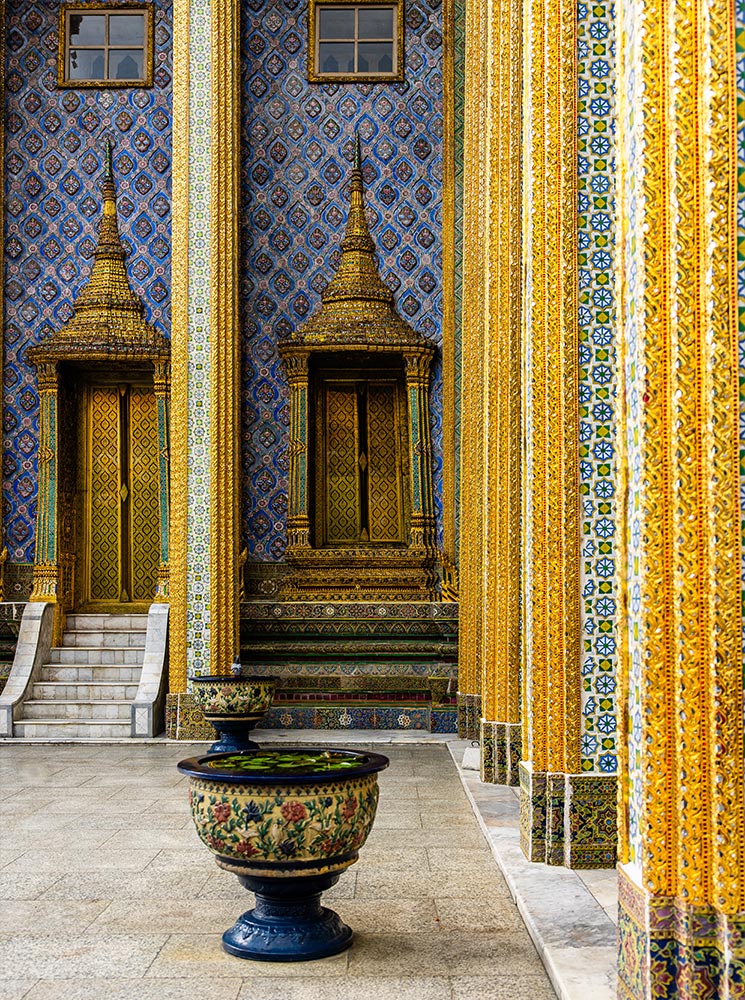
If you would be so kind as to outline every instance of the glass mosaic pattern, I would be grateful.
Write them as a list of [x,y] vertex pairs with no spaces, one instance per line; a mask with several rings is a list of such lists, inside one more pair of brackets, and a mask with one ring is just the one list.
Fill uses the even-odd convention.
[[209,336],[210,324],[210,219],[207,207],[210,201],[211,139],[211,6],[200,0],[193,0],[190,6],[189,43],[189,241],[188,365],[187,375],[189,404],[187,437],[188,461],[187,486],[188,499],[186,581],[187,631],[187,675],[192,676],[209,672],[210,574],[210,387],[211,361]]
[[[737,212],[738,240],[738,290],[740,411],[739,435],[740,441],[740,504],[742,515],[742,528],[744,542],[742,548],[742,578],[745,583],[745,0],[735,0],[736,60],[738,129],[737,134],[738,164],[738,208]],[[744,612],[743,651],[745,655],[745,614]],[[745,611],[745,584],[743,592],[743,606]]]
[[57,40],[58,4],[49,0],[16,0],[7,6],[5,76],[5,315],[3,521],[10,562],[34,561],[39,404],[34,369],[24,361],[25,350],[50,331],[63,325],[72,316],[72,303],[89,274],[99,218],[105,138],[113,139],[121,235],[131,252],[127,265],[132,285],[147,305],[149,321],[169,333],[172,0],[157,0],[155,14],[155,79],[154,88],[80,91],[57,89]]
[[[289,412],[286,383],[276,350],[278,336],[300,325],[319,306],[321,293],[332,276],[345,226],[354,129],[360,130],[369,219],[384,279],[395,292],[399,311],[416,328],[439,344],[441,335],[442,34],[440,0],[412,0],[406,7],[406,82],[398,84],[308,84],[306,77],[306,10],[297,0],[250,0],[244,7],[242,31],[243,132],[242,189],[243,204],[241,297],[245,374],[243,390],[244,540],[251,561],[281,561],[286,545]],[[439,361],[434,372],[431,409],[435,495],[438,520],[441,529],[441,378]]]
[[583,683],[582,700],[583,721],[581,750],[583,770],[613,773],[617,768],[617,590],[615,556],[617,526],[614,406],[616,391],[616,371],[614,285],[615,206],[614,193],[615,155],[614,130],[615,100],[614,30],[612,3],[578,4],[578,174],[579,273],[580,453],[582,609],[583,646],[581,667]]

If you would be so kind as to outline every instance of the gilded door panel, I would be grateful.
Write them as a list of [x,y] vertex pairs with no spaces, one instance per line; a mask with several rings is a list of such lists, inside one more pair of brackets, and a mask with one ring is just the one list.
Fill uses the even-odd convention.
[[368,477],[369,501],[370,541],[380,543],[397,543],[403,541],[403,509],[401,491],[400,460],[397,435],[395,383],[369,383],[367,394]]
[[79,603],[101,606],[151,602],[155,592],[160,551],[159,502],[159,461],[156,399],[152,387],[121,385],[88,386],[85,390],[82,417],[85,445],[85,468],[80,472],[83,487],[82,536],[86,541]]
[[134,601],[151,601],[155,590],[159,560],[159,464],[157,410],[154,392],[146,388],[132,387],[129,397],[129,530],[130,564],[132,568],[130,598]]
[[326,460],[326,496],[325,541],[330,544],[357,543],[360,534],[359,519],[360,498],[359,494],[357,393],[354,385],[346,386],[326,386],[325,456]]
[[121,481],[120,476],[120,395],[117,387],[94,387],[90,391],[88,421],[89,486],[88,491],[88,550],[87,557],[90,601],[117,602],[120,598]]

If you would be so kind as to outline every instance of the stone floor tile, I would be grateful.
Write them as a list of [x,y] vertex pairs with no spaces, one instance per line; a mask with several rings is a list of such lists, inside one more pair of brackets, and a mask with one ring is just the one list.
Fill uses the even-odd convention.
[[[455,978],[452,983],[452,1000],[556,1000],[556,993],[544,976],[506,976],[497,982],[491,977],[468,977]],[[586,1000],[594,1000],[588,995]]]
[[480,896],[476,898],[436,898],[434,902],[441,929],[445,931],[458,930],[469,930],[473,932],[511,930],[525,933],[525,925],[514,902],[504,894],[500,896]]
[[434,871],[438,870],[456,872],[480,873],[484,874],[488,872],[494,874],[494,865],[492,856],[488,850],[453,847],[452,844],[435,847],[427,847],[426,852],[430,868]]
[[64,979],[137,976],[142,976],[151,965],[166,941],[166,936],[154,934],[131,936],[108,935],[94,936],[53,934],[40,936],[20,935],[0,935],[0,980],[13,977],[21,978]]
[[545,974],[539,957],[527,934],[516,935],[511,930],[501,934],[484,932],[475,933],[461,932],[426,934],[358,934],[350,954],[349,974],[373,976],[378,970],[385,969],[387,974],[405,976],[415,969],[423,969],[431,976],[490,975],[498,976],[513,975],[539,976]]
[[393,868],[396,872],[429,870],[429,861],[426,849],[418,847],[391,847],[384,845],[375,845],[368,842],[361,850],[357,871],[384,866],[389,869]]
[[130,849],[143,850],[183,849],[196,848],[205,851],[197,834],[194,824],[189,820],[189,826],[182,829],[150,830],[137,830],[127,829],[109,833],[106,837],[105,843],[108,850],[126,850]]
[[[326,977],[312,982],[294,981],[279,982],[268,980],[258,982],[252,979],[245,982],[238,1000],[451,1000],[451,982],[445,977],[438,978],[418,976],[391,978],[382,971],[380,975],[350,979],[334,979]],[[468,1000],[480,1000],[476,995]]]
[[381,829],[410,830],[422,829],[422,823],[419,813],[410,813],[399,810],[397,811],[388,813],[380,813],[376,816],[375,825]]
[[[55,880],[43,894],[43,898],[94,899],[188,898],[197,896],[207,879],[203,872],[161,872],[148,870],[143,872],[84,872],[54,876]],[[2,891],[2,872],[0,872],[0,899]]]
[[71,847],[65,850],[49,851],[37,848],[28,850],[15,860],[5,867],[4,871],[31,871],[40,872],[51,870],[71,872],[122,871],[142,871],[154,860],[158,853],[156,850],[109,851],[104,847],[83,851]]
[[182,871],[197,868],[206,870],[207,875],[212,873],[212,867],[215,863],[211,854],[198,840],[192,848],[164,848],[155,854],[149,867],[153,870],[169,870]]
[[436,933],[440,925],[433,900],[408,900],[382,899],[376,900],[340,899],[333,903],[333,908],[339,915],[356,933],[373,934],[383,930],[387,933]]
[[[169,980],[163,979],[149,980],[141,979],[99,979],[54,981],[42,980],[36,984],[22,1000],[236,1000],[242,985],[240,979],[219,979],[219,992],[212,979]],[[0,1000],[5,999],[0,991]]]
[[235,978],[239,976],[246,978],[278,977],[283,979],[343,975],[347,970],[348,952],[317,961],[283,963],[246,960],[228,954],[222,949],[221,934],[204,935],[186,934],[175,934],[170,936],[146,974],[147,978]]
[[107,900],[72,901],[66,900],[36,900],[4,900],[0,909],[0,934],[20,934],[25,933],[37,935],[61,933],[67,935],[84,932],[109,905]]
[[[90,933],[107,933],[118,934],[147,931],[157,928],[159,933],[169,934],[176,933],[210,934],[221,933],[233,924],[242,911],[233,901],[157,898],[149,900],[139,900],[135,906],[128,900],[105,901],[89,928]],[[250,895],[244,889],[246,909],[253,905]]]
[[31,900],[39,898],[44,893],[54,887],[60,880],[60,871],[51,871],[47,873],[38,873],[3,869],[0,873],[0,900]]
[[509,896],[501,877],[493,873],[472,876],[469,871],[458,874],[439,871],[413,873],[403,878],[394,872],[377,869],[361,869],[358,874],[358,880],[355,898],[409,898],[414,899],[460,897],[471,895],[475,897],[500,895],[503,891],[505,896]]
[[0,981],[0,1000],[25,1000],[33,986],[36,980],[32,979],[13,979],[11,980]]

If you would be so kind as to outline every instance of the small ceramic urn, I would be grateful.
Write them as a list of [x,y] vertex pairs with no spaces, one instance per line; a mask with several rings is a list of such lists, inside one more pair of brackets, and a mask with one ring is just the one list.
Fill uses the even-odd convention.
[[250,732],[271,706],[276,682],[273,678],[257,676],[244,676],[241,672],[240,661],[236,659],[229,675],[200,676],[192,678],[192,691],[196,704],[202,709],[205,719],[212,724],[220,737],[210,748],[210,753],[259,749],[258,745],[250,739]]
[[177,767],[190,778],[190,806],[198,834],[223,869],[235,873],[243,885],[256,894],[256,907],[243,914],[223,936],[223,949],[238,957],[271,961],[299,961],[322,958],[342,951],[351,944],[353,933],[334,911],[320,905],[321,893],[335,884],[344,870],[355,862],[373,824],[378,800],[377,773],[389,765],[388,757],[373,753],[334,748],[284,747],[233,754],[223,754],[183,760]]

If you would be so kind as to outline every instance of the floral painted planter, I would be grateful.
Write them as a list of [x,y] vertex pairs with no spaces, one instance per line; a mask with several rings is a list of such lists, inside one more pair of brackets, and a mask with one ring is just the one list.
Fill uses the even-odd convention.
[[327,957],[350,946],[353,932],[333,911],[319,905],[321,893],[336,883],[343,871],[356,861],[373,823],[378,801],[377,773],[389,765],[388,758],[378,754],[331,748],[284,747],[273,749],[214,755],[184,760],[177,767],[190,777],[190,808],[200,838],[213,853],[219,866],[236,874],[244,886],[256,893],[256,907],[242,915],[233,927],[223,934],[224,950],[239,957],[277,961],[296,961]]
[[205,719],[214,726],[220,738],[210,748],[210,753],[259,749],[258,744],[250,740],[250,731],[271,707],[276,682],[273,678],[250,676],[211,675],[194,677],[192,681],[192,691],[196,704],[202,709]]

